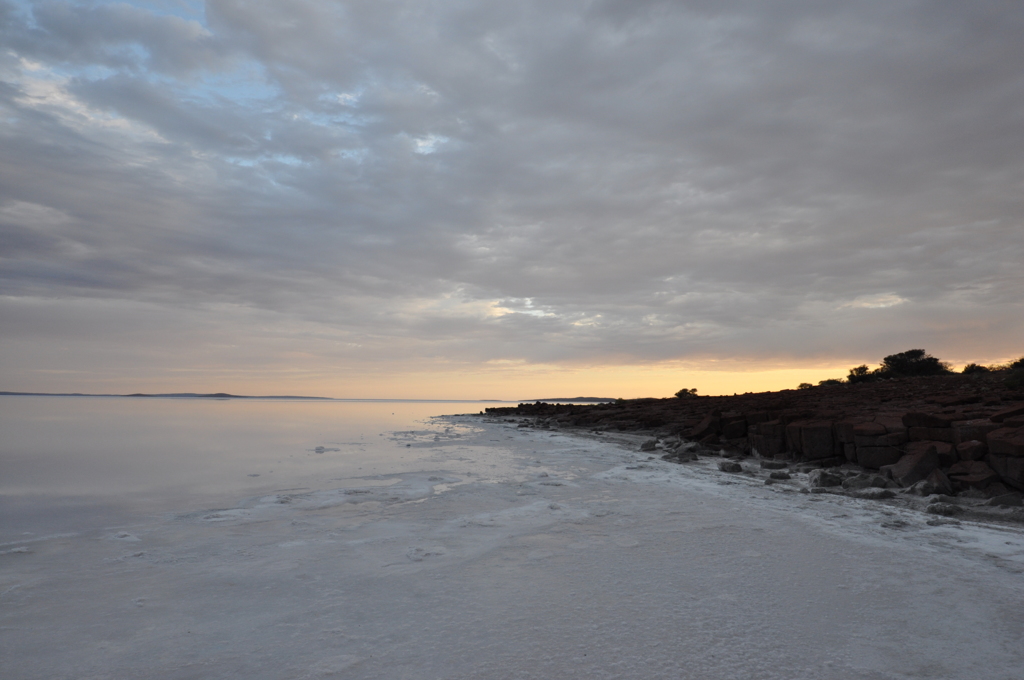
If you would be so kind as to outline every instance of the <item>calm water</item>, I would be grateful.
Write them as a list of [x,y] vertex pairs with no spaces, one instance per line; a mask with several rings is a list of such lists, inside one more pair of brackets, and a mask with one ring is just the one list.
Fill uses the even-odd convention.
[[120,522],[133,513],[154,513],[236,502],[238,498],[286,488],[337,488],[356,478],[364,486],[367,477],[415,468],[430,450],[405,445],[430,436],[428,430],[446,426],[429,420],[442,414],[479,412],[489,403],[413,402],[341,402],[0,396],[0,541],[32,533],[74,530],[108,522]]

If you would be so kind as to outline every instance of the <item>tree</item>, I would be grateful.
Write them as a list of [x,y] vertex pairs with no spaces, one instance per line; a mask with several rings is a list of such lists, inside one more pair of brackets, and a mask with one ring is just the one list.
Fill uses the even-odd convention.
[[857,383],[868,382],[877,379],[877,375],[873,374],[867,365],[862,365],[850,369],[847,379],[848,383]]
[[961,372],[964,374],[976,374],[989,373],[990,369],[982,365],[974,363],[969,364],[965,365]]
[[814,385],[810,383],[805,382],[798,384],[798,389],[810,389],[814,387]]
[[948,365],[942,362],[937,358],[928,355],[924,349],[914,349],[887,356],[883,360],[880,372],[892,376],[926,376],[946,374],[950,372]]
[[697,396],[698,389],[694,388],[683,388],[676,392],[675,396],[679,398],[684,398]]
[[1008,367],[1010,372],[1008,376],[1003,380],[1005,386],[1012,389],[1019,389],[1024,387],[1024,356],[1010,363]]

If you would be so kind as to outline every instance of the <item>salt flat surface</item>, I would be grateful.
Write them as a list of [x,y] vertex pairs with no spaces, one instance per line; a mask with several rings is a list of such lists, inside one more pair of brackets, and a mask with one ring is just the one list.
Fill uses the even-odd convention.
[[4,678],[361,678],[538,678],[850,679],[939,678],[1006,680],[1024,678],[1024,535],[1016,528],[965,523],[930,526],[934,517],[868,500],[796,493],[794,485],[765,486],[758,480],[713,470],[710,461],[681,466],[647,458],[627,436],[612,441],[521,429],[507,423],[454,416],[396,436],[416,450],[414,469],[351,477],[330,488],[262,493],[216,507],[152,516],[92,530],[9,541],[0,547],[0,650]]

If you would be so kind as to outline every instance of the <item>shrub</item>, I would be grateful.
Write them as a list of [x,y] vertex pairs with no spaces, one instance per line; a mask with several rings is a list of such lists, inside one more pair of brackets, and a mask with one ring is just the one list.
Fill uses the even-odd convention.
[[974,363],[970,363],[965,366],[962,370],[962,374],[981,374],[990,372],[990,369],[982,365]]
[[1008,376],[1003,380],[1005,386],[1012,389],[1018,389],[1024,387],[1024,356],[1010,363],[1008,367],[1010,372]]
[[814,385],[810,383],[805,382],[798,384],[798,389],[810,389],[814,387]]
[[877,372],[872,372],[867,365],[862,365],[857,367],[851,368],[847,377],[847,382],[852,383],[858,383],[869,382],[877,379],[878,377]]
[[675,396],[679,398],[684,398],[697,396],[697,388],[683,388],[676,392]]
[[921,376],[942,375],[950,372],[949,366],[938,359],[927,354],[924,349],[914,349],[885,357],[880,368],[880,373],[896,376]]
[[841,379],[826,379],[818,382],[818,386],[836,385],[841,385],[845,382]]

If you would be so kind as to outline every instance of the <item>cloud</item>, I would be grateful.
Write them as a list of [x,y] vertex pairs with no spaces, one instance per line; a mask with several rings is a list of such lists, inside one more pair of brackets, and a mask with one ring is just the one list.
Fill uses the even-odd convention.
[[[436,360],[483,362],[643,363],[721,357],[800,361],[812,356],[873,357],[901,350],[903,340],[944,357],[971,350],[1009,355],[1022,336],[1022,199],[1024,93],[1024,9],[996,1],[937,7],[918,3],[595,2],[447,3],[210,0],[199,12],[163,3],[3,3],[0,20],[0,251],[0,294],[19,299],[103,300],[114,306],[162,305],[175,315],[229,304],[278,318],[277,327],[328,328],[360,348],[345,361]],[[975,328],[986,328],[988,349],[956,332],[968,311]],[[244,335],[269,332],[243,314],[236,330]]]

